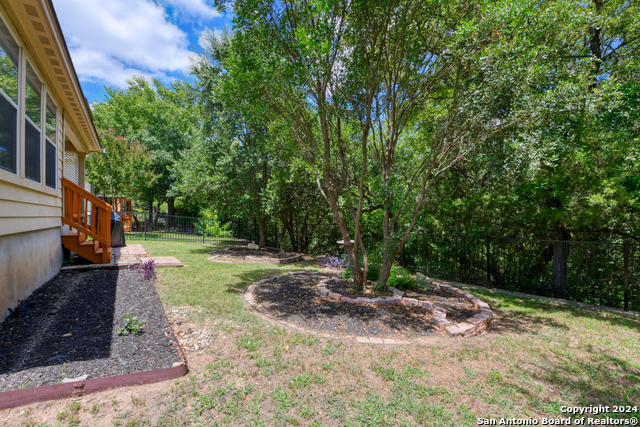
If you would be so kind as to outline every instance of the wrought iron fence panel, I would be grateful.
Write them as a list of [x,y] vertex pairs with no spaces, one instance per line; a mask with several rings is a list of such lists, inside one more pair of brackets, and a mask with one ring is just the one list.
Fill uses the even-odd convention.
[[[423,272],[431,277],[508,290],[568,299],[588,303],[634,310],[640,309],[640,292],[638,288],[640,280],[640,245],[626,242],[589,242],[502,238],[485,236],[436,235],[419,233],[412,236],[407,243],[400,259],[407,269]],[[554,274],[554,261],[557,270]]]
[[627,276],[625,282],[627,290],[628,308],[630,310],[640,311],[640,244],[628,244],[627,267]]
[[122,219],[126,236],[147,240],[190,242],[217,244],[246,244],[257,239],[257,233],[252,224],[238,219],[223,219],[216,217],[204,217],[200,218],[158,213],[140,212],[116,212]]

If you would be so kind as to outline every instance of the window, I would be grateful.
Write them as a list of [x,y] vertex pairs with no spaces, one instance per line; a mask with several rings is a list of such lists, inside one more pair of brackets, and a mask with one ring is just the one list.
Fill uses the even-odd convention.
[[41,182],[41,167],[42,147],[40,130],[41,122],[41,113],[42,109],[41,100],[42,86],[34,70],[27,60],[26,71],[26,78],[27,84],[25,88],[25,177],[37,182]]
[[[58,151],[57,142],[57,107],[29,60],[12,35],[4,21],[0,17],[0,173],[10,172],[53,189],[57,188]],[[24,131],[21,122],[24,113]],[[25,163],[22,169],[21,156]]]
[[8,171],[12,173],[17,173],[17,166],[18,140],[17,136],[18,120],[18,87],[19,77],[18,73],[19,53],[19,49],[17,44],[11,35],[8,29],[0,19],[0,169]]
[[56,122],[56,107],[48,93],[47,94],[46,98],[45,121],[45,185],[52,188],[56,188],[56,181],[57,175],[56,170],[57,166],[56,145],[56,133],[57,129]]

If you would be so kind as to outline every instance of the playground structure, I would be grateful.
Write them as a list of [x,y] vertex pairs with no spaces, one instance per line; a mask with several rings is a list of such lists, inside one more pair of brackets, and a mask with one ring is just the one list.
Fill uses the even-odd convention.
[[120,216],[123,223],[124,231],[127,232],[132,232],[132,221],[131,206],[132,200],[124,198],[115,198],[113,205],[116,211]]
[[143,231],[148,228],[148,221],[145,219],[140,220],[135,213],[132,212],[132,199],[122,198],[115,198],[113,201],[113,205],[116,213],[120,216],[123,223],[124,232]]

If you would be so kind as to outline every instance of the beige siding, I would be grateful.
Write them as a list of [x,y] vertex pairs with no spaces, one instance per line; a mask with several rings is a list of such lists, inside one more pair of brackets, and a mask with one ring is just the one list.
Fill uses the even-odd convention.
[[30,189],[4,181],[0,180],[0,236],[52,228],[61,226],[61,191],[57,190],[58,195],[53,195]]

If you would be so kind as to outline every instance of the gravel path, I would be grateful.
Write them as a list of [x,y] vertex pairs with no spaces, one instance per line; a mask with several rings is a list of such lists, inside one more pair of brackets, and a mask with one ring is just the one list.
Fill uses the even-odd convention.
[[[136,270],[97,270],[85,273],[71,272],[62,272],[34,292],[29,298],[25,307],[13,317],[5,320],[0,327],[0,391],[56,384],[66,379],[76,378],[86,375],[88,379],[171,367],[174,362],[181,361],[176,340],[171,331],[153,282],[143,280]],[[124,314],[130,314],[145,322],[142,333],[137,335],[118,336],[118,328],[123,325]]]

